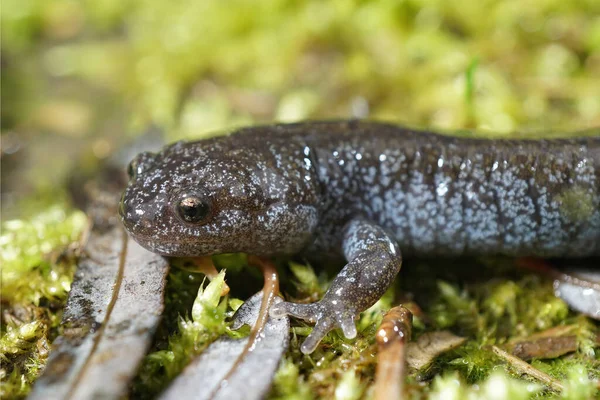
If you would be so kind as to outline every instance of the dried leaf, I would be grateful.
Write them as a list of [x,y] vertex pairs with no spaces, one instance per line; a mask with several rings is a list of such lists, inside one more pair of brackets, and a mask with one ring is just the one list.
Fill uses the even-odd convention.
[[574,333],[577,328],[575,325],[560,325],[531,335],[525,338],[521,338],[517,340],[513,340],[501,347],[506,351],[523,360],[528,361],[534,358],[544,359],[555,358],[573,351],[577,350],[577,337]]
[[[268,393],[276,370],[283,354],[287,348],[289,340],[289,319],[286,317],[278,319],[269,318],[262,332],[255,343],[249,343],[250,349],[244,356],[244,350],[248,343],[249,338],[237,339],[223,337],[212,344],[199,356],[193,360],[173,382],[160,398],[166,400],[193,398],[197,400],[206,399],[236,399],[243,398],[247,400],[261,399]],[[262,292],[259,292],[243,304],[234,317],[233,329],[237,329],[246,324],[252,326],[257,321],[262,299]],[[282,301],[279,297],[275,297],[275,303]]]
[[577,343],[576,336],[572,335],[573,336],[554,337],[542,338],[536,340],[526,341],[522,341],[510,346],[510,350],[511,354],[523,360],[527,361],[536,358],[544,359],[555,358],[560,356],[577,350]]
[[63,334],[55,342],[44,373],[36,382],[29,399],[90,399],[94,398],[117,399],[126,393],[127,387],[148,347],[164,307],[163,297],[168,265],[165,259],[144,249],[129,238],[118,223],[99,226],[92,231],[76,273],[62,322]]
[[463,344],[467,339],[455,335],[449,331],[426,332],[418,338],[416,342],[409,342],[407,348],[407,363],[411,369],[418,370],[422,370],[431,364],[436,357],[446,352],[456,348]]

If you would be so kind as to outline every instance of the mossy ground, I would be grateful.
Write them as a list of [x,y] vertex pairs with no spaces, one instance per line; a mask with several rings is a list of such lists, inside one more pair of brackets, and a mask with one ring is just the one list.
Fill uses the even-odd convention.
[[[76,241],[85,224],[84,216],[64,201],[73,170],[87,169],[116,152],[126,142],[155,126],[170,140],[202,136],[211,131],[249,123],[368,115],[375,118],[445,129],[476,128],[498,136],[517,129],[531,136],[550,132],[573,131],[600,124],[600,5],[596,0],[468,1],[301,1],[263,0],[251,2],[182,0],[167,2],[103,0],[4,0],[2,6],[2,260],[1,397],[22,398],[43,366],[57,327],[73,271]],[[296,346],[310,329],[303,325],[294,326],[293,345],[277,375],[272,394],[273,398],[310,398],[320,395],[351,399],[369,393],[374,371],[374,331],[383,310],[401,301],[415,300],[427,318],[415,320],[415,336],[434,329],[449,329],[470,339],[464,346],[440,358],[426,374],[435,378],[424,385],[411,378],[408,387],[413,398],[539,398],[543,397],[588,398],[598,395],[592,380],[598,379],[598,348],[593,344],[598,324],[568,310],[565,304],[553,297],[550,281],[514,270],[512,260],[419,260],[408,262],[396,288],[359,320],[360,334],[356,341],[347,341],[333,332],[312,358],[301,356]],[[225,329],[222,318],[212,322],[208,331],[192,330],[192,306],[202,277],[175,269],[170,275],[166,317],[131,394],[149,394],[165,383],[160,376],[164,368],[178,369],[194,338],[200,338],[201,347]],[[576,326],[578,351],[552,360],[534,360],[531,364],[565,383],[567,389],[559,396],[514,373],[489,348],[560,324]],[[314,270],[281,264],[284,291],[300,299],[316,299],[333,276],[334,267],[315,265]],[[234,257],[221,262],[228,267],[227,281],[240,299],[259,287],[258,275],[240,269],[244,262]],[[257,287],[242,287],[249,274]],[[239,303],[229,300],[220,315]]]

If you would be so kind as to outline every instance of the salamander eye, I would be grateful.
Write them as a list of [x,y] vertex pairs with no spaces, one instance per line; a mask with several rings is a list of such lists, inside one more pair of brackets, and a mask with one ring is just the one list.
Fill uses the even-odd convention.
[[198,195],[190,194],[184,194],[176,204],[176,210],[179,218],[185,222],[197,224],[205,220],[210,212],[210,206],[207,200]]

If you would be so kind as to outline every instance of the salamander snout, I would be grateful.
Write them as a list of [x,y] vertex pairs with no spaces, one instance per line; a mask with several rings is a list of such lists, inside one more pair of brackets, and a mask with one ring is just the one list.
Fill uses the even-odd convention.
[[134,196],[127,196],[127,190],[122,197],[118,209],[119,215],[126,229],[133,234],[137,234],[148,235],[158,215],[157,210],[158,209],[156,201],[145,203],[140,201],[140,199]]

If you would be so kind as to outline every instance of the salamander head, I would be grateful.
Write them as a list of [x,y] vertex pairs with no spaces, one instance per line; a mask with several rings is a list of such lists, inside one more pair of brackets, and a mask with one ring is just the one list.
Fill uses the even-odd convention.
[[[232,252],[246,252],[258,255],[267,255],[298,252],[310,240],[318,219],[318,199],[315,188],[316,177],[312,168],[298,167],[299,163],[290,163],[302,173],[290,174],[290,167],[280,164],[281,156],[273,150],[278,147],[264,140],[239,142],[239,135],[194,142],[180,142],[166,147],[159,153],[140,153],[129,165],[130,182],[122,197],[119,212],[125,228],[138,243],[150,250],[166,256],[198,256]],[[295,149],[288,141],[278,151],[287,152],[289,157],[301,157],[302,148]]]

